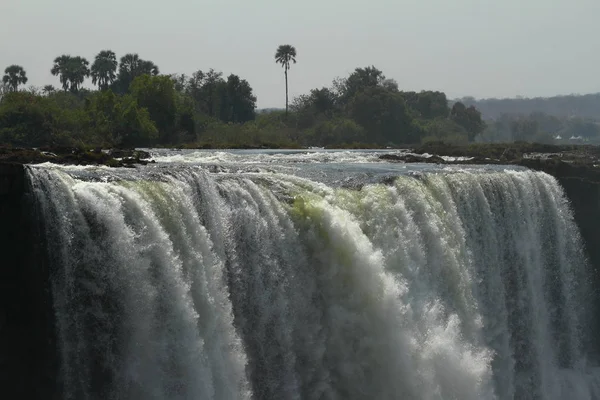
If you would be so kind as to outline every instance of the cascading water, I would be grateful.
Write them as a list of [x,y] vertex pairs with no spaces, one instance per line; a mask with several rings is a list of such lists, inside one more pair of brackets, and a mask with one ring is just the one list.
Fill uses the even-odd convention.
[[[542,399],[600,399],[600,374],[588,354],[590,313],[588,279],[580,238],[561,188],[550,175],[528,171],[493,171],[425,172],[416,177],[396,173],[397,178],[350,188],[321,179],[301,177],[285,168],[271,171],[252,165],[249,170],[212,173],[200,165],[185,165],[175,164],[143,168],[138,171],[49,166],[29,167],[29,176],[44,218],[52,271],[52,283],[64,398],[73,399]],[[338,172],[324,170],[310,176],[332,176]]]

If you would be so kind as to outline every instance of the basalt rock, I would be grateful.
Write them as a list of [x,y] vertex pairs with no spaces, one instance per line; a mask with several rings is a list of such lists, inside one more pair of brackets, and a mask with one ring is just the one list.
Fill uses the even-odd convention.
[[54,327],[54,317],[50,289],[50,283],[44,238],[42,234],[42,222],[35,205],[34,197],[23,166],[17,163],[0,163],[0,385],[10,398],[27,399],[58,398],[60,382],[56,382],[57,360]]
[[89,150],[67,147],[49,147],[40,149],[20,148],[0,148],[0,163],[37,164],[39,163],[50,162],[57,164],[80,165],[103,165],[111,167],[117,167],[130,166],[136,164],[146,164],[150,154],[144,151],[134,150],[120,151],[122,150],[103,151],[99,149]]

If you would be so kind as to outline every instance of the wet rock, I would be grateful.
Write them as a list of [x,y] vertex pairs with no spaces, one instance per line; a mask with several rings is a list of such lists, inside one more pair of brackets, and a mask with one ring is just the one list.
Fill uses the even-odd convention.
[[[48,162],[59,164],[78,165],[103,165],[111,167],[115,167],[132,166],[137,164],[144,165],[149,162],[150,155],[148,152],[139,150],[127,150],[123,151],[117,150],[105,151],[101,149],[86,150],[78,148],[66,147],[47,147],[38,149],[24,148],[10,148],[4,147],[0,149],[0,163],[34,164]],[[123,157],[116,157],[118,155]]]
[[115,158],[132,158],[140,160],[146,160],[151,157],[150,153],[146,151],[133,149],[110,149],[108,152],[109,155]]
[[383,160],[395,162],[414,163],[430,163],[443,164],[447,162],[444,159],[436,155],[426,156],[414,154],[407,153],[405,154],[382,154],[379,158]]

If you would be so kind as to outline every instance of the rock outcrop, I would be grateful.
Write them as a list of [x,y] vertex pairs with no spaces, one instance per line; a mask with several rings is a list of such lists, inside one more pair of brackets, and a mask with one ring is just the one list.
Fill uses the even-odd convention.
[[0,385],[10,398],[21,399],[48,399],[57,398],[58,391],[55,337],[49,275],[41,226],[42,220],[38,217],[32,193],[22,164],[0,164]]

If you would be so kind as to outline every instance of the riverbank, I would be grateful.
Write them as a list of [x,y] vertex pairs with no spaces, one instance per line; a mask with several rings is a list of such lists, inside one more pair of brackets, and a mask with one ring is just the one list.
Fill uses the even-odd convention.
[[0,147],[0,163],[19,164],[36,164],[48,162],[66,165],[103,165],[111,167],[132,167],[137,164],[143,165],[154,161],[149,161],[150,155],[148,152],[130,149],[112,149],[106,150],[98,149],[88,150],[80,148],[70,147],[28,148],[22,148]]

